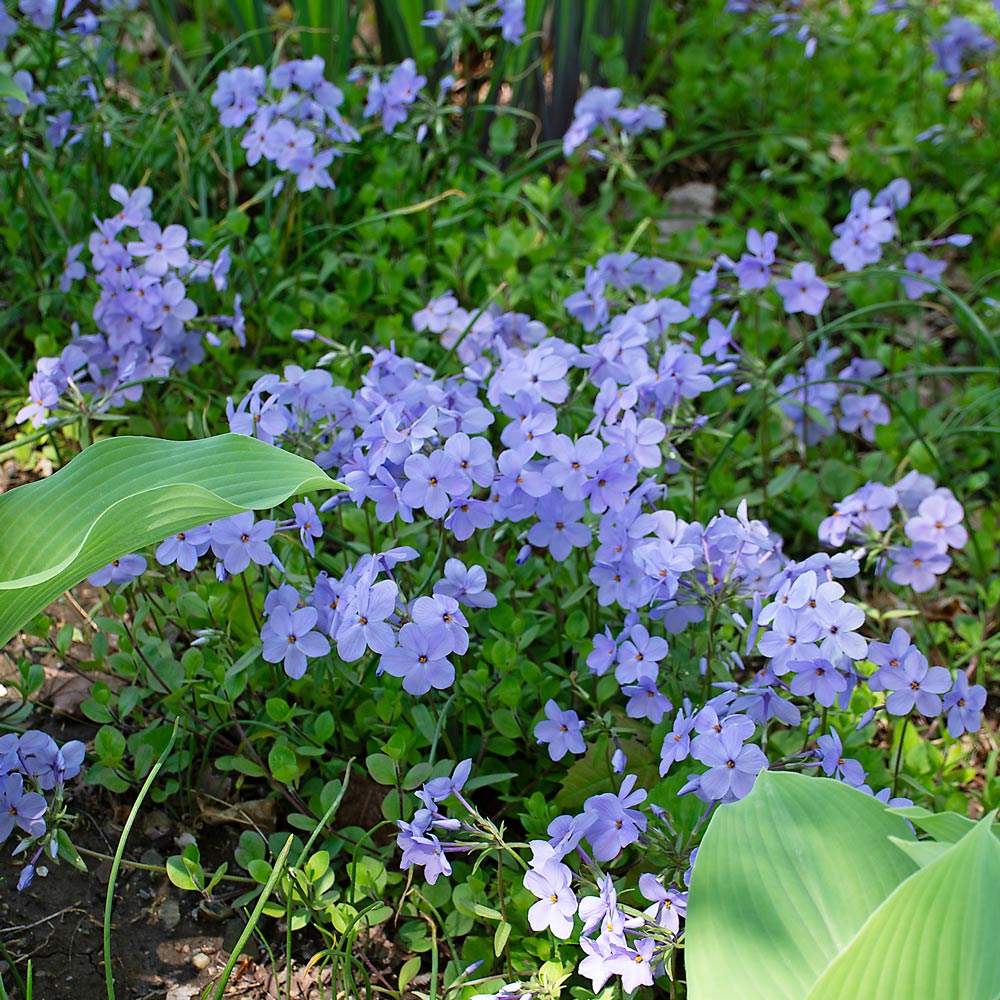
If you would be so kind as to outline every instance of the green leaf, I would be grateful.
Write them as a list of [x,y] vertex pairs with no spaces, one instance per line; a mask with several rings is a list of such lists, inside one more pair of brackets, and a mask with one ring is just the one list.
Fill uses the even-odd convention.
[[996,929],[1000,924],[1000,845],[991,832],[993,817],[989,815],[944,854],[901,884],[878,908],[850,944],[832,962],[808,996],[808,1000],[827,1000],[890,994],[901,997],[996,998],[1000,993],[1000,950],[996,946]]
[[263,859],[255,859],[250,861],[246,867],[251,877],[256,881],[262,884],[267,882],[271,875],[272,871],[272,867],[270,863]]
[[265,710],[272,720],[278,723],[282,723],[290,717],[292,710],[288,703],[283,698],[277,697],[267,699],[265,706]]
[[55,835],[58,846],[58,856],[60,860],[66,861],[82,872],[88,872],[86,864],[73,844],[65,830],[61,829],[57,830]]
[[512,929],[511,925],[504,920],[497,927],[494,936],[494,956],[499,957],[503,952]]
[[11,98],[24,104],[28,104],[28,97],[20,86],[16,84],[11,76],[6,71],[0,71],[0,99],[6,99]]
[[273,746],[268,755],[268,766],[275,780],[284,783],[290,783],[296,781],[299,775],[298,760],[293,750],[285,744],[278,743]]
[[937,841],[948,843],[957,843],[977,825],[975,821],[953,812],[947,812],[936,814],[917,806],[903,807],[892,810],[897,814],[905,818]]
[[231,434],[207,439],[181,442],[139,437],[112,438],[93,445],[52,476],[0,494],[0,646],[6,643],[30,618],[70,587],[113,560],[174,533],[247,510],[270,508],[303,491],[335,488],[337,484],[311,461],[248,437]]
[[396,782],[396,769],[392,758],[385,754],[376,753],[366,756],[366,765],[369,773],[376,782],[383,785],[394,786]]
[[103,726],[95,736],[94,745],[95,754],[102,763],[113,766],[120,762],[126,750],[126,741],[122,733],[110,726]]
[[419,955],[416,955],[406,961],[400,969],[398,977],[398,988],[401,994],[420,971],[421,959]]
[[[870,914],[918,865],[887,839],[891,836],[910,841],[915,840],[906,822],[870,796],[835,781],[798,774],[763,771],[746,799],[718,808],[708,828],[694,868],[686,926],[685,956],[690,1000],[705,998],[799,1000],[806,996],[830,962],[849,944]],[[893,995],[906,996],[907,992],[893,988]],[[845,992],[841,996],[866,994]]]
[[902,840],[890,836],[889,841],[906,853],[919,867],[924,867],[934,861],[948,851],[951,846],[947,843],[941,843],[931,840],[920,841]]
[[185,863],[186,859],[179,855],[170,857],[166,860],[166,869],[169,880],[180,889],[190,891],[197,891],[199,887],[192,878]]

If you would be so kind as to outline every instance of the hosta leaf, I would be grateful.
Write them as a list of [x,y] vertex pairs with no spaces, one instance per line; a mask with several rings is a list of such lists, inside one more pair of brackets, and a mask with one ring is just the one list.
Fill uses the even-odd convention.
[[796,774],[764,771],[745,800],[719,808],[711,821],[694,866],[685,934],[685,955],[690,1000],[725,997],[729,1000],[803,1000],[831,961],[850,943],[872,912],[918,865],[887,838],[914,839],[907,823],[870,796],[835,781]]
[[7,642],[19,627],[68,588],[115,559],[175,533],[248,510],[270,508],[299,493],[338,485],[311,461],[245,436],[229,434],[207,439],[181,442],[139,437],[119,437],[96,443],[51,477],[0,494],[0,646]]
[[1000,994],[1000,952],[995,941],[1000,920],[1000,843],[991,833],[992,816],[988,817],[936,860],[902,883],[869,918],[850,945],[833,961],[809,996],[809,1000],[841,1000],[845,997],[879,996],[961,998],[965,1000],[992,1000]]

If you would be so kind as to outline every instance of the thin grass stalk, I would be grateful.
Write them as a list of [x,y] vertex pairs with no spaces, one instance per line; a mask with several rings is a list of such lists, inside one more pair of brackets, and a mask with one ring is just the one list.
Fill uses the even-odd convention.
[[[265,906],[278,881],[284,872],[288,854],[294,841],[294,836],[290,834],[276,860],[273,870],[258,899],[243,931],[233,948],[214,993],[213,1000],[222,1000],[234,968],[242,951],[255,929]],[[202,993],[202,1000],[207,1000],[211,985]]]
[[121,865],[127,840],[136,819],[141,805],[162,767],[167,760],[176,738],[180,721],[179,716],[175,721],[171,735],[164,750],[144,782],[137,798],[131,809],[122,831],[112,864],[105,901],[103,936],[103,944],[106,990],[108,1000],[115,1000],[114,978],[112,965],[111,944],[111,920],[116,882]]

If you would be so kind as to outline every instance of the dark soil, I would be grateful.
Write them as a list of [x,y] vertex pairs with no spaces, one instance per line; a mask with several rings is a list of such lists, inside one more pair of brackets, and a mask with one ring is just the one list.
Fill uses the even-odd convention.
[[[103,914],[111,863],[88,855],[89,874],[65,864],[49,865],[49,873],[20,894],[15,888],[20,868],[16,858],[0,857],[0,939],[24,976],[27,958],[32,959],[35,996],[53,1000],[95,1000],[106,995],[103,947]],[[174,888],[163,874],[123,867],[117,881],[112,918],[112,968],[118,997],[181,1000],[198,995],[217,974],[229,956],[222,950],[229,928],[200,909],[200,897]],[[121,832],[118,811],[110,806],[110,796],[84,791],[71,805],[80,818],[70,834],[78,848],[106,855],[113,854]],[[166,853],[177,853],[169,833],[162,833],[153,826],[164,814],[152,814],[153,823],[136,830],[135,847],[125,855],[161,865]],[[235,917],[233,941],[243,924]],[[14,977],[7,971],[4,980],[10,986]],[[231,996],[268,995],[233,992]]]
[[[21,860],[0,854],[0,940],[22,979],[31,958],[35,998],[42,1000],[100,1000],[106,996],[103,942],[103,918],[111,861],[91,855],[113,855],[129,810],[124,800],[98,788],[78,787],[69,806],[79,818],[70,832],[74,843],[84,854],[90,871],[85,874],[66,864],[53,865],[23,893],[16,890]],[[118,1000],[189,1000],[200,997],[207,986],[217,983],[245,924],[245,916],[215,899],[209,905],[197,894],[176,889],[164,874],[125,865],[121,868],[115,889],[111,925],[112,968]],[[319,942],[305,931],[294,935],[291,992],[284,983],[284,929],[274,920],[263,919],[236,964],[224,996],[249,1000],[320,1000],[334,997],[329,971],[308,963]],[[130,836],[126,860],[161,866],[167,856],[180,853],[176,840],[184,828],[153,806],[143,811]],[[202,827],[198,841],[206,871],[232,859],[240,830],[233,826]],[[396,982],[392,968],[404,959],[390,943],[372,940],[366,944],[366,962],[373,976],[388,984]],[[9,990],[17,984],[7,962],[0,962],[0,972]],[[276,957],[277,969],[272,966],[268,950]],[[53,733],[61,740],[70,736]]]

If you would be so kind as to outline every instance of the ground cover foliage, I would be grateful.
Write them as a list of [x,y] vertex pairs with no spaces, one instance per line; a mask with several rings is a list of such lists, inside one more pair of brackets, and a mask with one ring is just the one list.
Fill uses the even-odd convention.
[[[866,996],[889,975],[901,996],[997,997],[1000,973],[984,929],[995,925],[997,771],[998,451],[997,4],[987,3],[481,3],[94,5],[21,0],[0,14],[3,180],[0,368],[7,458],[32,482],[0,495],[0,635],[5,647],[0,832],[20,863],[10,891],[42,895],[54,864],[94,867],[73,845],[82,790],[128,805],[103,914],[106,993],[116,995],[110,923],[118,874],[143,852],[135,821],[156,808],[194,828],[153,871],[196,902],[241,914],[240,936],[204,996],[225,996],[245,944],[256,938],[291,997],[293,962],[318,970],[314,995],[514,998],[692,996]],[[78,740],[55,741],[43,665],[52,658],[84,680]],[[242,829],[231,857],[209,861],[198,838],[206,794]],[[33,969],[8,949],[0,995],[31,995]],[[86,575],[74,620],[51,603]]]

